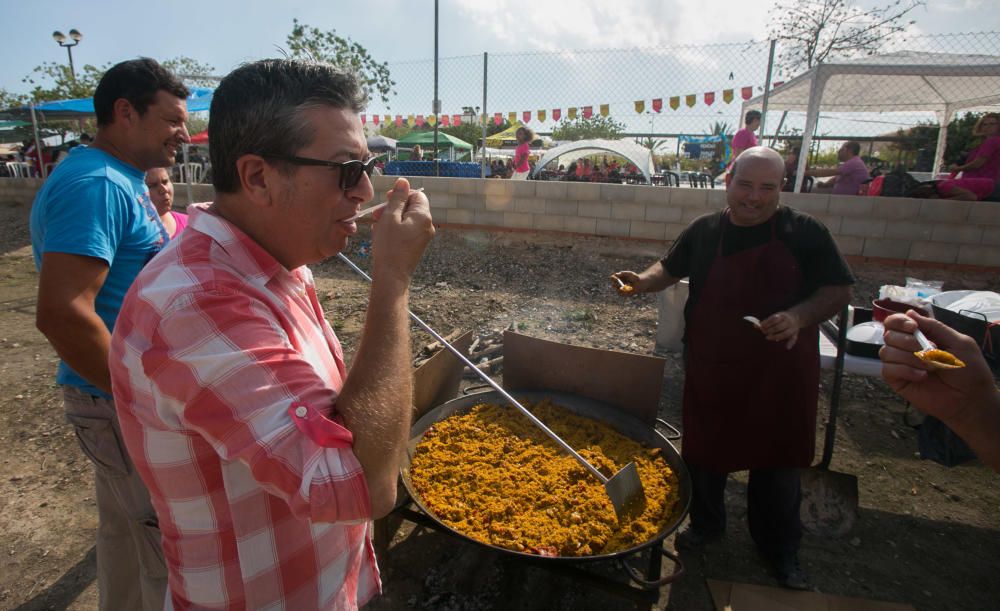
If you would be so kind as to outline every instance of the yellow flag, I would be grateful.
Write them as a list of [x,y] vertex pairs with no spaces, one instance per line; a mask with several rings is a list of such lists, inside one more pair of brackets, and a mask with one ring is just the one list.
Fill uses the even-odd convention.
[[695,94],[685,95],[685,102],[688,107],[693,107],[696,103],[697,95]]
[[608,116],[609,112],[609,104],[601,104],[600,107],[600,112],[601,116],[606,117]]
[[508,119],[509,123],[513,124],[517,123],[517,116],[516,111],[513,111],[508,113]]
[[413,114],[407,116],[406,122],[408,126],[412,127],[415,123],[415,118]]
[[568,116],[570,120],[575,120],[577,117],[577,109],[576,107],[572,107],[568,109]]
[[384,124],[388,124],[392,122],[392,116],[387,114],[383,116],[383,122]]
[[545,122],[546,118],[546,110],[542,109],[544,110],[538,110],[537,113],[537,117],[539,122]]
[[437,119],[436,115],[431,114],[426,117],[426,121],[429,125],[433,126],[437,123]]
[[644,112],[645,108],[645,102],[642,100],[634,102],[635,108],[636,113],[640,114]]
[[669,98],[669,105],[672,110],[677,110],[680,104],[680,100],[679,96],[674,96]]
[[728,104],[731,103],[734,98],[734,89],[725,89],[722,95],[724,102]]

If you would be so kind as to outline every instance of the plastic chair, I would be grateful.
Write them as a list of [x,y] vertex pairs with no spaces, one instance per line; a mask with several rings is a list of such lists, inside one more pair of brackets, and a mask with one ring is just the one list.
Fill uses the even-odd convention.
[[6,166],[11,177],[18,178],[31,178],[31,164],[27,162],[6,162]]
[[180,178],[180,182],[194,184],[202,182],[202,180],[204,173],[204,168],[202,164],[194,162],[191,162],[186,164],[179,164]]

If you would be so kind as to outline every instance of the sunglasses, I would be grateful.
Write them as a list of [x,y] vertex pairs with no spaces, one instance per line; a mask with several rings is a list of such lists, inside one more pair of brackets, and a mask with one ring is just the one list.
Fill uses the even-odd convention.
[[372,175],[378,157],[370,158],[366,163],[359,160],[351,160],[344,162],[337,162],[292,156],[261,154],[262,157],[282,161],[300,166],[321,166],[341,170],[339,185],[340,189],[344,191],[350,190],[357,186],[363,174]]

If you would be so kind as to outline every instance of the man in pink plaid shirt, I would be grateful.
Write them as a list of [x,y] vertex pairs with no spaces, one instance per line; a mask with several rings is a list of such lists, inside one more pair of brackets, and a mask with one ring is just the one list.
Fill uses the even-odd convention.
[[214,95],[209,129],[216,201],[190,207],[190,226],[143,270],[126,297],[113,336],[110,359],[113,387],[125,440],[159,515],[169,576],[168,608],[257,609],[355,609],[380,591],[380,583],[371,541],[371,520],[387,514],[394,505],[398,470],[411,422],[410,342],[407,309],[410,278],[434,231],[427,198],[399,178],[373,228],[372,285],[365,327],[348,376],[339,342],[324,317],[307,265],[337,254],[358,229],[351,217],[374,196],[369,177],[373,168],[359,116],[367,100],[357,77],[327,65],[287,60],[265,60],[240,67],[223,80]]

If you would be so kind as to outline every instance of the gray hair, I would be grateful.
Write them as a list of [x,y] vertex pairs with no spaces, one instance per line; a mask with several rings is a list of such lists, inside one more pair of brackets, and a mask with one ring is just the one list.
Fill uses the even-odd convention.
[[246,64],[236,69],[222,80],[213,97],[209,125],[209,141],[213,175],[213,185],[218,192],[231,193],[238,191],[240,183],[236,162],[242,156],[248,154],[288,156],[313,142],[314,128],[304,113],[308,109],[325,106],[347,109],[359,114],[367,105],[367,96],[356,74],[325,63],[285,59],[269,59]]

